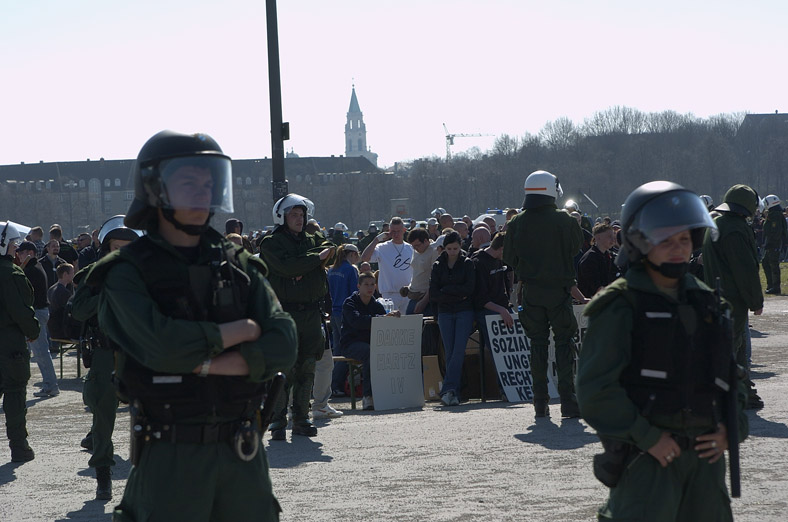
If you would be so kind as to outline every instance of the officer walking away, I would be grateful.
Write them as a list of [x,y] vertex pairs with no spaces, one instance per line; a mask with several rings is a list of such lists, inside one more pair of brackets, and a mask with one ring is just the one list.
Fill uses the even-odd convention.
[[576,288],[574,258],[583,242],[583,234],[577,221],[563,210],[557,208],[556,201],[563,193],[557,177],[546,171],[535,171],[528,176],[525,182],[524,210],[508,222],[504,244],[503,261],[514,268],[519,280],[524,284],[522,309],[518,314],[531,342],[531,367],[535,417],[549,416],[548,372],[548,347],[551,327],[554,339],[562,417],[572,418],[580,416],[575,396],[573,372],[575,347],[572,339],[578,328],[572,307],[572,292],[580,293]]
[[114,521],[157,521],[278,520],[279,506],[274,496],[262,444],[260,407],[268,380],[294,363],[296,352],[295,325],[281,309],[265,277],[265,264],[225,238],[208,224],[214,211],[232,212],[231,160],[210,136],[162,131],[147,141],[136,158],[135,197],[123,222],[129,228],[146,230],[148,234],[103,257],[90,271],[84,283],[99,289],[98,320],[101,331],[119,348],[116,374],[119,379],[119,393],[129,402],[132,419],[131,469],[121,503],[115,508]]
[[[701,243],[704,233],[714,238],[718,230],[699,196],[675,183],[659,180],[640,186],[628,196],[622,214],[623,246],[619,259],[630,261],[629,271],[603,290],[585,308],[589,324],[578,361],[577,394],[583,418],[597,431],[606,452],[594,458],[594,475],[611,489],[607,503],[599,512],[599,520],[712,521],[732,521],[730,502],[725,485],[724,451],[729,448],[729,432],[736,448],[748,431],[747,417],[743,414],[744,388],[731,380],[733,365],[729,331],[721,319],[723,305],[709,288],[687,271],[693,248]],[[723,408],[729,399],[733,414],[727,416]]]
[[26,462],[34,459],[34,452],[27,441],[28,433],[26,427],[26,389],[30,376],[30,355],[26,343],[26,339],[36,340],[41,330],[33,308],[33,289],[21,268],[17,267],[13,262],[17,246],[24,237],[12,223],[0,222],[0,392],[3,397],[3,409],[6,421],[6,431],[11,451],[11,462]]
[[292,435],[317,436],[317,429],[309,418],[310,404],[317,360],[323,357],[325,350],[325,340],[319,303],[328,292],[325,268],[334,255],[334,246],[319,233],[311,234],[304,231],[304,226],[309,215],[314,213],[314,205],[310,200],[297,194],[289,194],[274,203],[272,211],[275,227],[274,231],[263,239],[260,254],[270,269],[269,280],[285,311],[290,313],[297,327],[298,345],[298,356],[295,364],[286,375],[287,379],[284,393],[280,395],[270,427],[272,440],[285,440],[286,434],[288,397],[292,388]]
[[[111,467],[115,465],[112,439],[115,423],[118,400],[112,378],[115,367],[115,353],[109,341],[102,333],[98,323],[98,296],[95,285],[80,284],[94,265],[92,262],[75,275],[75,281],[79,286],[72,300],[72,318],[86,324],[84,336],[88,343],[83,348],[83,359],[90,365],[83,389],[83,402],[91,410],[92,422],[89,434],[89,446],[93,453],[88,463],[89,467],[95,468],[97,483],[96,500],[108,500],[112,498]],[[100,247],[98,255],[102,257],[130,243],[141,235],[139,232],[125,227],[123,223],[125,215],[117,215],[106,221],[99,230]]]
[[778,196],[772,194],[765,197],[763,201],[767,214],[763,227],[764,246],[763,269],[766,277],[767,285],[766,294],[781,295],[780,255],[783,249],[788,243],[788,225],[784,216],[781,201]]
[[[754,234],[747,222],[748,218],[752,218],[759,204],[758,194],[748,185],[734,185],[725,194],[723,203],[715,209],[722,214],[713,220],[719,230],[718,239],[708,233],[704,239],[702,250],[705,281],[712,285],[719,277],[723,296],[732,306],[733,328],[733,349],[738,364],[749,371],[749,364],[746,351],[746,343],[748,324],[748,311],[752,311],[756,315],[761,315],[763,308],[763,296],[759,273],[757,251]],[[747,408],[752,409],[761,409],[764,404],[748,376],[748,397]]]

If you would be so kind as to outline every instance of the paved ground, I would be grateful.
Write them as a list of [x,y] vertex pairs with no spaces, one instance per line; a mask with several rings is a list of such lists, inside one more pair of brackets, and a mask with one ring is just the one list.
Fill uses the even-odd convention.
[[[591,521],[607,490],[592,477],[591,458],[601,448],[589,427],[579,420],[534,419],[531,405],[473,402],[445,410],[431,403],[419,411],[385,412],[351,412],[349,403],[337,403],[347,413],[342,419],[321,422],[319,437],[274,443],[266,441],[275,491],[284,509],[283,521],[371,520],[464,521]],[[37,459],[23,465],[12,464],[5,443],[0,448],[0,521],[108,521],[111,508],[121,497],[128,470],[128,415],[124,408],[119,414],[116,433],[115,499],[107,503],[93,500],[95,484],[92,471],[86,468],[89,455],[78,447],[91,421],[81,402],[81,381],[76,379],[74,355],[66,357],[66,372],[59,398],[29,400],[28,428]],[[733,512],[739,521],[783,521],[788,513],[788,358],[788,297],[768,298],[763,317],[753,317],[754,378],[767,407],[758,412],[750,412],[751,437],[742,447],[743,498],[733,500]],[[34,363],[31,394],[39,373]]]

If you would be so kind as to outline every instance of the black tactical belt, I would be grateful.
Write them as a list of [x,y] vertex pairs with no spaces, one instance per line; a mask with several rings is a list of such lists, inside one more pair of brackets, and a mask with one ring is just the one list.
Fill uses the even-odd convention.
[[183,443],[206,444],[222,442],[230,442],[238,431],[241,423],[237,421],[233,422],[218,424],[198,424],[194,425],[184,424],[167,424],[158,426],[152,425],[143,426],[143,435],[149,435],[152,439],[176,443]]
[[[694,450],[695,445],[698,443],[693,437],[689,437],[676,434],[672,434],[671,438],[675,441],[682,451]],[[709,433],[714,433],[712,432],[706,432]]]
[[286,303],[282,302],[282,307],[285,312],[301,311],[314,310],[319,308],[319,304],[317,302],[307,303]]

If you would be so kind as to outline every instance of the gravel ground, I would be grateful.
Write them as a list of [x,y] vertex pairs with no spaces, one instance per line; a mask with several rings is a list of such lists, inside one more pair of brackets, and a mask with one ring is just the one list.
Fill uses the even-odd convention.
[[[284,442],[266,443],[275,492],[284,510],[284,521],[383,520],[453,521],[591,521],[607,491],[591,474],[591,457],[602,449],[591,429],[581,420],[534,419],[531,405],[473,401],[448,410],[429,402],[424,409],[395,412],[351,412],[349,401],[334,404],[346,413],[342,419],[318,422],[320,433],[315,439],[300,438]],[[89,456],[79,445],[91,422],[81,400],[82,381],[76,378],[76,359],[73,353],[66,356],[61,396],[45,400],[34,398],[28,401],[28,428],[37,459],[24,465],[12,464],[7,444],[0,444],[0,521],[107,521],[113,506],[120,500],[130,467],[128,456],[128,411],[123,407],[119,412],[115,437],[114,501],[94,501],[95,479],[87,464]],[[767,406],[759,412],[750,411],[751,436],[742,446],[742,498],[733,500],[733,513],[739,521],[784,521],[788,512],[788,398],[788,297],[768,298],[763,316],[753,318],[753,377]],[[40,376],[33,362],[29,398]]]

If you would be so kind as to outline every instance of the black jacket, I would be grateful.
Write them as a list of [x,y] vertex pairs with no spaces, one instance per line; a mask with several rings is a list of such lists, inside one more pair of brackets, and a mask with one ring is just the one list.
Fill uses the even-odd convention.
[[47,295],[48,287],[46,274],[35,257],[31,257],[23,269],[34,290],[34,295],[33,306],[36,310],[48,307],[48,300]]
[[473,302],[475,310],[484,310],[485,304],[491,302],[504,307],[509,308],[508,274],[509,268],[503,261],[490,256],[486,251],[482,250],[475,253],[472,258],[475,263],[476,271],[476,280],[473,298]]
[[347,298],[343,303],[340,345],[342,349],[356,342],[370,343],[371,329],[372,317],[385,315],[385,310],[382,304],[372,298],[368,304],[364,304],[357,290]]
[[603,253],[594,245],[583,255],[578,266],[578,273],[577,282],[579,290],[587,297],[592,297],[600,287],[606,286],[616,279],[616,267],[609,252]]
[[47,282],[47,288],[48,288],[57,283],[58,279],[56,274],[56,270],[59,265],[67,261],[57,255],[54,261],[54,263],[46,254],[37,260],[46,274]]
[[472,298],[475,286],[475,266],[473,261],[461,252],[453,268],[448,268],[448,255],[445,251],[438,258],[432,268],[430,283],[430,300],[438,303],[438,313],[450,313],[473,310],[473,302]]

